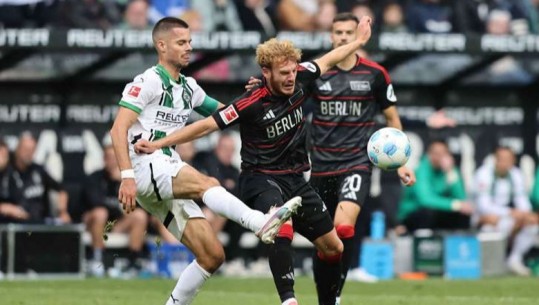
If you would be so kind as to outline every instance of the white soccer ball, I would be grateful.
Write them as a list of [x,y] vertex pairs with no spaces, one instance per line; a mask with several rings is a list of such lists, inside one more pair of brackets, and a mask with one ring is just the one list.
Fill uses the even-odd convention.
[[395,170],[404,165],[409,159],[411,152],[411,148],[409,140],[405,133],[395,128],[389,127],[385,127],[375,132],[370,138],[367,147],[368,156],[371,162],[376,166],[384,170]]

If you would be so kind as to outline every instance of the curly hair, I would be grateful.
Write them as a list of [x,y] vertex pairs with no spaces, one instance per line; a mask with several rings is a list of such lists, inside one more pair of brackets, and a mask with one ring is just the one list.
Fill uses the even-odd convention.
[[291,41],[287,40],[280,41],[275,38],[273,38],[259,45],[256,50],[256,59],[258,64],[262,67],[271,68],[273,64],[287,60],[291,60],[296,62],[300,61],[302,54],[300,49],[294,47],[293,43]]

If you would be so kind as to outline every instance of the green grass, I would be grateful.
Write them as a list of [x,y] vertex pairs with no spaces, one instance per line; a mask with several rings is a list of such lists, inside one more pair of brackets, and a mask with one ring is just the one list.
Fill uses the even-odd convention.
[[[516,278],[500,278],[475,281],[448,281],[437,279],[422,281],[390,281],[374,284],[348,283],[343,296],[342,305],[404,305],[408,304],[419,305],[441,305],[445,304],[466,305],[525,304],[539,304],[539,278],[526,279]],[[75,281],[0,281],[0,305],[136,305],[163,305],[176,282],[168,280],[102,280],[91,279]],[[276,305],[280,304],[271,279],[244,279],[216,277],[209,281],[195,300],[194,305]],[[308,278],[297,278],[296,290],[301,305],[317,305],[313,281]]]

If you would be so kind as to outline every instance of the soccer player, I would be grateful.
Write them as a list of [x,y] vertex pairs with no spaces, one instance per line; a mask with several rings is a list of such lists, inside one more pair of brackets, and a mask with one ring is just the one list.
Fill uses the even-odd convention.
[[[388,126],[403,130],[395,104],[397,100],[395,96],[389,75],[383,67],[376,63],[360,57],[356,54],[351,54],[315,81],[312,90],[312,98],[315,104],[312,122],[312,146],[311,157],[312,167],[310,183],[324,201],[333,219],[337,234],[343,243],[342,270],[341,281],[338,292],[339,299],[351,264],[354,247],[358,246],[354,241],[356,221],[370,189],[372,165],[367,155],[367,143],[375,128],[375,117],[382,111]],[[334,49],[357,40],[358,17],[350,13],[340,13],[334,19],[331,30],[331,39]],[[406,186],[415,184],[414,172],[405,167],[398,168],[398,174]],[[314,269],[318,265],[315,258]]]
[[167,146],[149,155],[137,155],[133,149],[133,144],[139,139],[155,140],[184,127],[192,110],[207,116],[223,105],[206,95],[193,78],[183,76],[180,72],[189,62],[192,49],[190,33],[187,23],[180,19],[167,17],[157,22],[152,32],[153,42],[158,54],[158,64],[135,77],[134,81],[126,86],[115,121],[111,130],[111,136],[122,179],[118,197],[127,213],[134,211],[136,204],[135,197],[140,205],[162,221],[165,226],[188,248],[193,252],[196,258],[183,272],[166,304],[190,304],[198,290],[209,277],[222,263],[224,259],[223,249],[199,207],[192,199],[201,199],[209,208],[257,233],[263,242],[271,243],[283,223],[287,221],[301,203],[301,197],[293,198],[281,207],[267,215],[251,209],[220,186],[217,180],[203,175],[193,168],[183,162],[172,147]]
[[246,202],[257,209],[267,211],[271,205],[279,205],[285,200],[297,195],[302,197],[302,205],[293,219],[293,227],[284,225],[269,253],[269,259],[275,283],[283,304],[298,304],[293,291],[294,278],[292,260],[291,243],[294,229],[314,243],[318,251],[317,288],[319,295],[319,303],[325,305],[335,305],[336,294],[340,279],[340,263],[343,246],[337,235],[329,214],[321,199],[303,178],[303,171],[310,169],[305,142],[305,122],[302,105],[309,93],[310,84],[336,64],[356,51],[370,39],[370,17],[364,17],[359,24],[359,32],[354,41],[335,49],[316,60],[299,64],[301,51],[295,48],[291,42],[272,39],[257,47],[256,57],[265,81],[236,99],[232,104],[216,113],[211,117],[204,119],[155,142],[139,141],[135,146],[136,151],[150,153],[163,147],[194,140],[219,129],[223,129],[239,123],[242,142],[242,172],[240,176],[240,197]]

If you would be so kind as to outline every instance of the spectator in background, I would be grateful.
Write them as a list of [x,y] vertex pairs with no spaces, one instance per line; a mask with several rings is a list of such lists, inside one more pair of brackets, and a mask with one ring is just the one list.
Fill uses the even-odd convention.
[[470,224],[470,216],[473,211],[472,205],[467,201],[463,181],[460,173],[455,166],[453,158],[446,143],[440,140],[435,140],[428,145],[427,153],[416,170],[417,183],[413,186],[405,189],[404,198],[399,207],[399,219],[410,233],[418,229],[468,229]]
[[449,33],[454,31],[453,21],[454,15],[452,7],[442,0],[412,0],[407,9],[407,23],[410,31],[416,33]]
[[352,5],[350,12],[359,18],[363,16],[369,16],[374,19],[374,13],[372,9],[369,4],[365,1],[357,1],[356,3]]
[[457,31],[468,34],[482,34],[486,32],[486,25],[489,14],[495,7],[495,1],[489,0],[466,0],[462,1],[455,1],[453,7],[455,14],[455,25]]
[[486,28],[486,33],[493,35],[506,35],[510,34],[511,15],[508,11],[500,10],[493,10],[489,15],[487,19]]
[[[279,19],[279,25],[281,30],[288,31],[304,31],[327,30],[331,27],[331,21],[337,11],[334,0],[280,0],[277,7],[277,15]],[[327,13],[332,14],[331,18],[318,14],[321,13]]]
[[533,208],[533,210],[539,214],[539,167],[537,167],[534,183],[531,195],[530,197]]
[[103,147],[104,169],[95,172],[89,176],[85,189],[86,193],[85,196],[88,209],[83,216],[83,221],[86,225],[89,232],[91,233],[93,254],[92,258],[89,263],[89,271],[91,275],[98,277],[104,276],[105,272],[103,265],[103,252],[105,248],[104,240],[105,230],[108,221],[114,223],[109,231],[116,232],[127,232],[129,235],[129,264],[128,268],[139,271],[140,267],[137,261],[140,258],[144,242],[144,237],[148,221],[148,214],[138,206],[133,212],[124,215],[119,203],[117,194],[121,181],[119,168],[114,153],[112,145]]
[[106,30],[114,27],[121,22],[121,13],[113,0],[65,0],[59,4],[58,15],[56,25],[61,27],[76,28],[93,28]]
[[149,20],[149,3],[145,0],[133,0],[128,3],[125,9],[123,21],[119,27],[124,29],[141,30],[152,29]]
[[[239,170],[232,165],[233,158],[236,150],[236,145],[232,136],[227,133],[222,133],[219,138],[213,153],[212,152],[196,158],[199,160],[195,166],[198,169],[203,173],[209,176],[215,177],[225,189],[234,195],[238,195],[238,187],[237,182],[239,178]],[[203,211],[207,219],[216,233],[220,232],[223,228],[227,219],[215,213],[206,207],[203,207]]]
[[[68,195],[61,185],[57,182],[47,173],[43,167],[34,163],[33,158],[36,146],[36,140],[30,133],[26,132],[20,136],[15,153],[13,163],[13,169],[9,183],[9,189],[10,195],[14,202],[28,214],[26,221],[34,223],[44,223],[54,218],[54,223],[71,223],[71,218],[67,211]],[[49,202],[49,196],[51,190],[57,191],[56,205],[52,206]]]
[[242,26],[239,19],[237,10],[233,0],[197,0],[191,2],[191,8],[201,14],[202,18],[202,30],[207,32],[220,31],[242,31]]
[[189,8],[189,0],[152,0],[151,4],[149,17],[152,24],[154,24],[164,17],[169,16],[179,16],[185,11]]
[[201,15],[198,11],[189,9],[183,12],[179,17],[179,18],[183,20],[188,24],[191,31],[194,32],[199,32],[203,30],[203,20]]
[[408,30],[404,21],[404,14],[402,8],[398,2],[394,1],[390,1],[383,7],[382,14],[380,30],[382,32],[407,32]]
[[479,224],[484,231],[499,231],[512,241],[511,251],[507,260],[507,264],[510,270],[518,275],[527,276],[531,274],[530,269],[524,265],[523,260],[525,254],[532,248],[539,231],[538,218],[532,211],[532,207],[525,189],[524,179],[521,171],[516,165],[516,156],[510,148],[504,147],[498,147],[495,151],[495,164],[485,164],[477,170],[474,180],[475,201],[479,218]]
[[22,0],[10,1],[0,0],[0,28],[4,27],[7,28],[25,28],[44,27],[49,23],[56,7],[57,1],[53,0]]
[[2,140],[0,140],[0,223],[24,222],[26,220],[30,217],[29,213],[23,208],[15,203],[10,192],[9,186],[12,173],[12,168],[9,162],[9,151],[6,143]]
[[277,22],[275,14],[276,8],[273,1],[267,0],[235,0],[239,18],[245,31],[257,31],[265,34],[266,36],[271,37],[277,33]]

